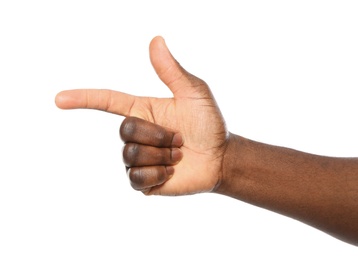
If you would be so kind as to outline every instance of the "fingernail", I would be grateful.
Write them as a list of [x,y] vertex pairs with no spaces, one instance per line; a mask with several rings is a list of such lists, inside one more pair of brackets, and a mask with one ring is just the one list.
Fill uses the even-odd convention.
[[181,134],[179,133],[175,133],[177,134],[174,134],[172,141],[172,146],[177,147],[181,147],[183,144],[183,139]]
[[182,151],[178,148],[172,148],[171,151],[171,158],[173,163],[177,163],[178,162],[182,159],[183,155]]

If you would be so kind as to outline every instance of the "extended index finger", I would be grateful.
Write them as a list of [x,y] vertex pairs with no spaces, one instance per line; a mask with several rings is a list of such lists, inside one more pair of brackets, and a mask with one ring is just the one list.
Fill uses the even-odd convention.
[[124,93],[122,92],[104,89],[75,89],[73,90],[67,90],[60,92],[56,95],[55,102],[58,107],[62,109],[76,109],[80,108],[89,109],[94,109],[108,112],[124,116],[130,116],[130,110],[133,105],[138,97]]

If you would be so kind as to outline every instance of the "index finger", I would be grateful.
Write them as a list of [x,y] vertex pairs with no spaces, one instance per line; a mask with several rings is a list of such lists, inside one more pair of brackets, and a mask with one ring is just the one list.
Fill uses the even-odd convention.
[[60,92],[56,95],[55,102],[58,107],[62,109],[76,109],[80,108],[89,109],[94,109],[116,114],[124,116],[130,116],[130,110],[133,105],[138,97],[124,93],[122,92],[104,89],[75,89],[73,90],[67,90]]

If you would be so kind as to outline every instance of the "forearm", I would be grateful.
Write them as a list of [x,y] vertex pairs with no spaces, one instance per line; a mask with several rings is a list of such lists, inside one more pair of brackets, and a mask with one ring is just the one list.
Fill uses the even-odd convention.
[[231,134],[224,161],[222,181],[215,192],[232,197],[269,210],[288,216],[306,223],[347,242],[358,245],[358,159],[352,158],[332,158],[305,153],[290,149],[259,143]]

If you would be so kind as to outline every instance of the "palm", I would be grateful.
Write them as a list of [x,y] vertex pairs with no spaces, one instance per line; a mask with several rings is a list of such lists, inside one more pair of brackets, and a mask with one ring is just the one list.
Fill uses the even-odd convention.
[[89,108],[102,110],[124,116],[134,116],[165,127],[181,133],[184,139],[184,144],[181,149],[183,153],[183,160],[175,166],[175,173],[173,178],[151,191],[158,194],[175,195],[211,191],[220,179],[222,156],[227,136],[224,121],[208,87],[203,81],[188,73],[174,60],[159,37],[151,42],[151,59],[153,66],[161,80],[169,87],[174,94],[174,98],[158,98],[138,97],[119,92],[107,90],[77,90],[67,91],[66,95],[62,94],[62,98],[57,98],[57,106],[64,108]]
[[[181,133],[185,141],[182,150],[184,155],[182,161],[174,167],[176,173],[171,180],[162,185],[157,192],[164,194],[185,194],[209,191],[214,188],[220,176],[221,157],[226,139],[226,132],[225,125],[221,116],[220,112],[212,99],[192,99],[188,98],[174,99],[161,99],[141,98],[141,102],[136,103],[141,105],[133,106],[130,112],[130,116],[135,116],[163,126]],[[147,104],[144,109],[143,106],[146,102]]]

